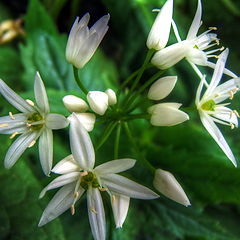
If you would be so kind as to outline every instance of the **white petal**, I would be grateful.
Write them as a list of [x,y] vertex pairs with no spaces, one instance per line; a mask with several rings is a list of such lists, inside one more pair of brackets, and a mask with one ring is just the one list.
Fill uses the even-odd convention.
[[173,126],[181,123],[187,120],[189,120],[189,116],[184,112],[170,105],[172,103],[160,103],[162,104],[157,104],[152,113],[151,119],[150,121],[152,125],[157,126]]
[[104,187],[105,185],[111,191],[116,192],[116,193],[128,196],[132,198],[145,199],[154,199],[159,197],[156,193],[146,187],[139,184],[135,182],[117,174],[108,174],[100,177],[103,183]]
[[155,174],[153,184],[156,189],[164,195],[169,198],[183,205],[187,206],[191,205],[190,204],[189,200],[180,184],[178,182],[173,175],[169,172],[165,171],[161,169],[157,169],[155,172]]
[[198,5],[197,10],[195,14],[195,16],[192,23],[187,36],[187,39],[191,39],[195,38],[199,29],[201,25],[202,9],[201,0],[198,0]]
[[[73,203],[74,199],[74,193],[75,183],[71,183],[73,184],[69,184],[63,187],[55,194],[53,198],[49,203],[43,213],[41,217],[40,221],[38,225],[40,227],[51,221],[57,217],[70,208]],[[78,197],[79,199],[84,192],[84,189],[80,188],[79,195]]]
[[55,165],[55,166],[51,171],[57,174],[65,174],[67,173],[81,171],[80,167],[79,166],[73,158],[73,157],[74,156],[70,155],[66,157]]
[[104,92],[108,95],[108,103],[110,106],[116,104],[117,103],[117,99],[116,94],[112,89],[108,89]]
[[74,112],[84,112],[88,110],[88,106],[86,102],[82,99],[73,95],[68,95],[63,98],[63,100],[64,106],[69,110],[67,111]]
[[160,100],[168,96],[173,89],[177,81],[177,76],[167,76],[159,79],[154,83],[151,86],[148,93],[148,98],[152,100]]
[[216,64],[215,67],[211,82],[210,82],[209,86],[206,91],[204,95],[208,95],[212,94],[212,93],[215,89],[219,83],[221,79],[225,66],[225,65],[229,51],[227,47],[221,54],[220,54]]
[[18,114],[14,114],[14,119],[13,119],[9,116],[0,117],[0,134],[12,134],[16,132],[21,133],[25,132],[29,129],[28,128],[26,125],[27,115],[25,114],[20,113]]
[[55,130],[64,128],[68,126],[69,124],[69,122],[63,115],[59,114],[53,114],[51,113],[46,115],[46,126],[51,129]]
[[111,173],[117,173],[128,170],[128,169],[132,168],[135,164],[136,160],[132,159],[120,159],[116,160],[110,161],[100,165],[94,169],[94,172],[98,174],[96,175],[103,175]]
[[34,90],[35,98],[37,105],[43,113],[49,113],[50,109],[49,106],[48,99],[44,84],[39,73],[40,72],[37,72],[35,77]]
[[156,104],[148,108],[148,112],[149,114],[153,114],[156,109],[157,111],[159,107],[169,107],[179,109],[182,105],[181,103],[177,103],[171,102],[173,103],[162,103]]
[[171,67],[177,63],[185,57],[188,51],[190,51],[193,46],[193,42],[186,40],[181,42],[180,42],[169,46],[156,52],[151,61],[151,63],[157,67],[158,68],[162,70],[166,69]]
[[104,115],[104,114],[108,107],[108,95],[106,93],[99,91],[90,91],[87,96],[87,99],[90,106],[92,110],[96,113],[100,115]]
[[160,50],[166,46],[168,41],[171,27],[172,16],[173,10],[173,0],[167,0],[166,2],[158,14],[153,24],[147,40],[147,47],[150,49]]
[[24,113],[35,112],[36,112],[35,108],[28,104],[23,98],[18,95],[10,88],[5,84],[5,82],[0,79],[0,92],[7,101],[20,111]]
[[53,157],[53,137],[52,130],[45,128],[42,133],[39,139],[39,155],[40,161],[43,171],[45,175],[49,176],[50,170],[51,172]]
[[194,63],[194,64],[203,66],[207,66],[207,60],[208,60],[207,56],[205,52],[195,48],[193,48],[189,51],[188,52],[186,56],[187,60],[189,60],[189,61]]
[[29,146],[32,142],[36,141],[36,140],[38,136],[38,132],[34,131],[32,132],[28,132],[23,134],[16,139],[9,148],[4,160],[4,164],[5,168],[11,168],[20,157],[23,153]]
[[[77,117],[86,130],[89,132],[93,130],[96,118],[95,114],[91,113],[75,113],[75,117],[76,115]],[[71,121],[72,115],[71,115],[67,118]]]
[[200,82],[198,87],[197,90],[195,101],[195,103],[197,107],[197,110],[199,106],[200,108],[200,100],[201,94],[204,84],[205,80],[206,81],[205,77],[207,76],[203,75]]
[[106,238],[106,229],[105,214],[101,196],[99,190],[96,188],[89,188],[87,192],[88,213],[89,219],[89,220],[93,236],[95,240],[105,240]]
[[231,161],[234,165],[236,168],[237,164],[235,158],[232,152],[222,134],[216,125],[211,118],[211,117],[206,114],[202,112],[200,112],[200,117],[203,124],[206,129],[226,155]]
[[113,198],[111,199],[111,203],[114,216],[115,224],[116,224],[116,228],[121,228],[127,216],[128,210],[129,208],[130,198],[124,195],[113,194]]
[[71,120],[70,127],[70,144],[72,153],[75,160],[75,161],[79,163],[80,167],[84,170],[92,170],[95,163],[95,154],[93,146],[90,138],[86,130],[82,125],[77,116],[73,113]]
[[110,15],[108,14],[103,16],[90,28],[90,35],[93,32],[97,32],[98,36],[98,42],[99,40],[98,46],[99,44],[102,40],[102,39],[106,33],[108,29],[108,25],[107,27],[110,17]]
[[63,175],[56,178],[45,187],[41,192],[39,196],[39,198],[40,198],[44,197],[45,193],[50,190],[61,187],[70,183],[77,181],[80,177],[80,172],[72,172]]

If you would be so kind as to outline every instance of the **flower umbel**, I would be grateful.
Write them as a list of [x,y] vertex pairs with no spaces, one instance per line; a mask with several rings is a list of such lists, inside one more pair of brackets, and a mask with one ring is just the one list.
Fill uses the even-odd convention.
[[73,215],[75,211],[74,205],[85,191],[87,192],[87,197],[89,220],[94,239],[101,240],[105,240],[105,215],[100,191],[106,191],[110,196],[116,224],[117,227],[121,227],[126,217],[129,204],[130,197],[142,199],[153,199],[158,197],[158,195],[149,189],[126,178],[116,173],[119,173],[133,167],[136,161],[132,159],[122,159],[110,161],[100,165],[94,168],[95,160],[95,155],[91,140],[87,132],[77,117],[73,114],[70,126],[70,142],[72,154],[58,163],[53,169],[52,171],[58,174],[64,174],[58,177],[47,186],[43,190],[40,195],[41,198],[48,190],[60,187],[62,187],[50,202],[44,211],[38,226],[41,226],[57,217],[65,211],[70,208]]
[[16,108],[23,113],[13,114],[9,112],[9,116],[0,117],[0,134],[12,134],[10,138],[14,138],[16,135],[21,134],[12,144],[7,153],[4,160],[4,164],[6,168],[11,168],[16,162],[27,148],[33,146],[39,137],[39,155],[42,168],[45,174],[48,176],[52,167],[53,151],[53,139],[52,130],[64,128],[68,125],[68,120],[62,115],[50,113],[50,109],[45,88],[39,73],[37,71],[35,78],[34,89],[36,104],[29,100],[25,100],[18,95],[4,83],[4,81],[0,80],[0,93]]
[[89,29],[87,25],[89,21],[90,17],[89,13],[86,13],[79,21],[79,17],[77,17],[74,23],[70,32],[67,44],[66,51],[66,57],[67,61],[74,65],[77,68],[83,68],[86,63],[90,60],[103,38],[106,33],[108,29],[108,23],[110,16],[109,14],[102,17]]
[[234,156],[232,152],[222,134],[214,122],[219,123],[230,126],[231,128],[238,127],[238,119],[239,115],[237,111],[226,107],[230,103],[225,103],[219,104],[227,99],[232,99],[235,93],[239,90],[238,85],[239,87],[240,78],[234,78],[227,81],[222,84],[218,85],[222,77],[223,73],[229,50],[227,48],[219,57],[210,83],[206,90],[201,99],[200,98],[202,90],[205,80],[205,75],[199,85],[197,92],[195,103],[199,112],[200,118],[204,126],[226,155],[232,162],[236,167],[237,164]]

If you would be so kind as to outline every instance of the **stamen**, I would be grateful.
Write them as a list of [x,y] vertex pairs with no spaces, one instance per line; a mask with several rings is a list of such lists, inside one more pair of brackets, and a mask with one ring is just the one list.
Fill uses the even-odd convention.
[[90,209],[93,213],[97,214],[97,212],[92,206]]
[[232,123],[230,123],[231,130],[232,129],[236,128],[234,127],[236,126]]
[[13,112],[9,112],[9,117],[13,120],[15,120],[15,118],[12,113]]
[[75,208],[73,204],[71,207],[71,214],[74,215],[75,213]]
[[6,123],[2,123],[4,124],[0,124],[0,128],[8,127],[10,125]]
[[74,198],[78,198],[79,194],[80,193],[76,192],[74,194]]
[[215,40],[217,45],[221,44],[219,43],[221,42],[217,39],[218,40]]
[[107,188],[101,187],[97,188],[101,191],[107,191]]
[[209,27],[209,31],[210,30],[216,31],[217,29],[217,27]]
[[116,200],[116,199],[115,195],[112,195],[112,202],[113,204]]
[[80,176],[83,176],[81,177],[88,175],[88,172],[86,171],[82,172],[80,172]]
[[236,115],[239,119],[240,117],[240,116],[237,110],[233,110],[233,111]]
[[223,45],[219,50],[219,51],[223,51],[225,48]]
[[160,12],[160,9],[152,9],[152,12]]
[[231,96],[229,98],[231,101],[234,97],[234,93],[231,89],[231,91],[229,91],[229,95]]
[[34,106],[34,102],[29,99],[26,99],[26,101],[29,105]]
[[18,134],[20,134],[18,132],[14,132],[9,138],[12,139]]
[[28,148],[29,148],[33,147],[36,142],[34,139],[29,145]]
[[27,127],[31,127],[33,125],[29,123],[26,123],[26,124]]

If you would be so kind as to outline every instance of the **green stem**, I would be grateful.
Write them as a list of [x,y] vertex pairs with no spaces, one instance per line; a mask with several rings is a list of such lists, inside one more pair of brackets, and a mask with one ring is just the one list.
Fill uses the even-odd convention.
[[117,129],[115,141],[114,148],[114,159],[118,159],[119,147],[120,137],[121,133],[121,129],[122,125],[120,121],[118,124],[118,128]]
[[149,114],[143,113],[139,113],[141,114],[132,114],[122,118],[122,120],[126,121],[138,119],[148,119],[149,118]]
[[79,87],[85,94],[86,96],[88,94],[88,90],[85,88],[80,79],[78,74],[78,70],[74,65],[73,67],[73,71],[75,80],[77,83]]
[[103,145],[111,134],[114,129],[118,123],[119,122],[111,122],[105,129],[100,140],[97,145],[95,149],[96,149],[96,151]]
[[133,137],[127,122],[125,122],[124,125],[126,133],[135,150],[136,154],[138,155],[140,160],[147,166],[152,173],[156,172],[155,171],[155,168],[150,164],[148,160],[143,157]]

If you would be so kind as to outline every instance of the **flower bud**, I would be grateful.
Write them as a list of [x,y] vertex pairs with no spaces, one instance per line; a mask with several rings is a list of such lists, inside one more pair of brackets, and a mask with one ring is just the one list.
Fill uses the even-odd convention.
[[181,105],[182,104],[176,103],[161,103],[152,106],[149,108],[148,109],[149,114],[151,114],[151,118],[150,121],[153,126],[173,126],[181,123],[187,120],[189,120],[189,116],[184,112],[180,110],[179,109]]
[[109,105],[113,105],[117,103],[117,98],[115,93],[112,89],[108,89],[104,92],[108,95],[108,103]]
[[[87,131],[89,132],[93,130],[96,118],[95,114],[91,113],[75,113],[75,115],[79,120]],[[68,118],[70,122],[71,121],[72,115],[71,114]]]
[[96,113],[100,115],[104,115],[104,114],[108,107],[108,95],[106,93],[99,91],[90,91],[87,96],[87,99],[90,106],[92,110]]
[[66,95],[63,99],[64,106],[69,110],[67,111],[74,112],[84,112],[88,110],[88,106],[86,102],[82,99],[73,95]]
[[167,197],[185,206],[187,206],[191,205],[189,200],[180,184],[178,182],[175,178],[170,172],[162,170],[163,169],[157,169],[155,172],[155,174],[153,182],[154,187],[160,192]]
[[150,50],[151,49],[159,50],[165,47],[168,41],[171,27],[172,16],[173,10],[173,0],[167,0],[166,2],[158,14],[148,36],[147,42],[147,46]]
[[173,89],[177,81],[177,76],[167,76],[159,79],[154,83],[151,86],[148,93],[148,98],[152,100],[160,100],[168,96]]

